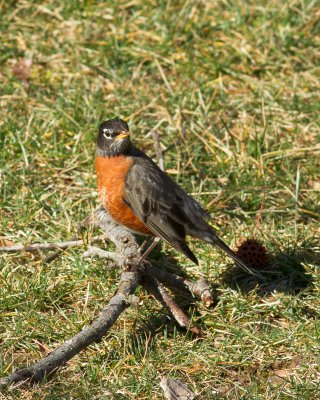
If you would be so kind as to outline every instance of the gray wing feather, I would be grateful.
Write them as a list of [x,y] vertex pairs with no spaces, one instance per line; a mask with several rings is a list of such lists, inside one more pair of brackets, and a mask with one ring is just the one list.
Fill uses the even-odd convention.
[[197,264],[197,260],[185,241],[186,235],[190,235],[206,241],[217,246],[223,250],[240,266],[246,271],[258,275],[249,269],[245,264],[216,234],[214,230],[207,224],[206,219],[211,218],[195,200],[184,191],[149,158],[145,154],[134,148],[134,163],[127,175],[124,196],[125,203],[131,208],[135,215],[145,223],[153,233],[169,243],[175,248],[183,253]]
[[188,232],[194,230],[203,221],[204,227],[208,227],[207,223],[203,220],[208,216],[198,203],[184,192],[171,178],[158,168],[158,167],[151,159],[139,157],[134,159],[134,163],[126,177],[126,182],[123,200],[132,210],[136,216],[146,224],[153,233],[163,239],[195,261],[195,258],[185,242],[185,237]]

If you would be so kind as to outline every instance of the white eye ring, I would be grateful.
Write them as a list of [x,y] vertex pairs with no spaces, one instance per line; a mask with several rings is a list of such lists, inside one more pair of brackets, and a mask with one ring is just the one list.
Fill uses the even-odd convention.
[[108,129],[103,129],[103,133],[104,131],[103,135],[106,139],[111,138],[111,131]]

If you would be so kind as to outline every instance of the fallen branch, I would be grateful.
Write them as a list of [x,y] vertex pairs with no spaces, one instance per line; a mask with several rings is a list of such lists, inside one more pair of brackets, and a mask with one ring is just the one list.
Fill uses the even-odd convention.
[[0,388],[4,388],[10,385],[25,381],[38,382],[63,365],[69,360],[92,343],[100,341],[102,338],[112,326],[127,306],[131,304],[130,297],[134,292],[139,283],[140,275],[139,271],[131,272],[124,271],[121,276],[119,287],[116,294],[111,299],[106,307],[102,310],[97,318],[90,326],[86,327],[72,338],[66,341],[59,347],[42,359],[29,367],[19,370],[8,376],[0,379]]
[[121,262],[121,256],[115,252],[112,252],[106,251],[100,248],[92,246],[90,246],[82,255],[83,258],[95,257],[96,256],[102,259],[108,259],[113,261],[119,265]]
[[[94,238],[96,240],[108,237],[116,246],[116,253],[108,252],[91,246],[85,255],[89,256],[98,254],[100,257],[112,259],[121,267],[122,272],[118,289],[116,293],[94,321],[73,337],[65,342],[48,355],[29,367],[18,370],[10,375],[0,379],[0,389],[4,389],[9,386],[30,382],[37,382],[57,370],[73,357],[91,344],[100,340],[112,326],[127,306],[137,302],[134,293],[140,282],[159,300],[181,326],[198,335],[202,334],[199,328],[191,325],[191,321],[160,282],[180,288],[186,288],[194,294],[202,296],[202,292],[207,293],[208,298],[212,298],[208,295],[209,285],[203,282],[198,288],[197,284],[164,271],[159,270],[151,264],[144,261],[140,253],[138,244],[133,234],[113,221],[101,206],[90,218],[90,226],[98,226],[104,231],[104,235]],[[59,245],[65,248],[85,243],[82,240],[50,244],[41,244],[48,246],[44,249],[55,248]],[[18,251],[39,249],[39,244],[26,246],[20,246]]]
[[143,285],[168,311],[173,317],[178,324],[182,327],[197,335],[201,335],[201,330],[196,326],[192,326],[191,322],[189,318],[175,301],[165,288],[161,284],[156,278],[146,275]]
[[[94,214],[87,216],[78,226],[77,229],[77,235],[73,236],[70,240],[71,241],[77,240],[81,233],[89,227],[92,227],[93,229],[97,227],[97,222]],[[58,249],[57,251],[50,255],[46,257],[45,262],[45,263],[49,264],[50,263],[61,255],[63,250],[62,249]]]
[[[119,287],[116,293],[94,322],[70,339],[65,342],[51,353],[31,366],[21,369],[6,377],[0,379],[0,388],[4,389],[8,386],[22,382],[37,382],[63,365],[74,356],[94,342],[99,341],[106,333],[125,309],[132,301],[132,296],[141,278],[141,273],[139,265],[136,261],[140,256],[138,251],[139,247],[133,235],[123,227],[115,223],[103,209],[99,209],[94,213],[95,223],[100,224],[106,234],[102,235],[107,237],[114,242],[117,248],[117,252],[123,256],[121,265],[122,271]],[[70,242],[64,242],[64,245],[70,245]]]
[[[38,243],[27,245],[22,245],[4,246],[0,247],[0,252],[9,253],[25,251],[26,252],[30,252],[40,250],[52,250],[59,249],[63,250],[68,248],[77,246],[85,244],[86,240],[83,239],[79,240],[73,240],[64,242],[48,243]],[[89,241],[92,243],[106,239],[106,235],[105,234],[98,236],[94,237]]]
[[148,274],[155,277],[168,286],[182,290],[187,290],[194,295],[201,298],[203,304],[207,307],[211,306],[214,302],[214,297],[209,282],[202,276],[197,282],[193,282],[188,279],[183,278],[179,276],[168,272],[162,269],[157,268],[152,265],[147,266]]
[[[164,269],[160,269],[156,267],[149,262],[146,267],[146,273],[148,276],[152,276],[156,277],[159,281],[169,287],[181,290],[188,290],[192,294],[200,298],[206,307],[210,307],[214,303],[215,299],[213,295],[211,286],[209,282],[203,277],[198,280],[194,282],[190,280],[168,272]],[[115,264],[119,264],[121,261],[121,256],[114,252],[111,252],[100,249],[101,248],[90,246],[88,250],[83,253],[83,257],[94,257],[96,256],[102,259],[109,259],[115,262]]]

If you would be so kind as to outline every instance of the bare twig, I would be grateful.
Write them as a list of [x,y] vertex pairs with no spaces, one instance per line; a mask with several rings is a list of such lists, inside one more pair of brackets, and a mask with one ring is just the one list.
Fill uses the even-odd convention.
[[192,326],[191,322],[189,318],[183,311],[168,292],[156,278],[147,275],[143,284],[144,287],[167,309],[181,327],[188,329],[191,332],[197,335],[201,335],[201,330],[196,326]]
[[82,257],[87,258],[96,256],[103,259],[108,259],[113,261],[118,264],[121,263],[122,258],[121,255],[117,254],[116,252],[112,252],[106,251],[100,248],[92,246],[90,246],[82,255]]
[[165,170],[163,152],[161,146],[160,139],[158,131],[154,130],[152,132],[152,137],[153,137],[156,154],[157,160],[158,160],[158,164],[161,170],[163,171]]
[[[118,290],[91,325],[85,328],[45,357],[29,367],[19,370],[8,376],[0,379],[0,390],[12,385],[27,382],[37,382],[58,369],[74,356],[94,342],[100,341],[128,305],[137,303],[137,299],[134,295],[134,291],[142,279],[144,285],[163,305],[180,325],[196,335],[201,335],[199,327],[192,326],[190,320],[155,276],[164,282],[179,287],[187,288],[193,293],[202,296],[201,291],[208,291],[207,283],[203,283],[197,289],[197,284],[168,273],[164,273],[151,265],[141,269],[141,257],[138,244],[131,232],[127,231],[124,227],[119,225],[107,214],[101,206],[90,218],[90,223],[103,229],[104,233],[103,238],[107,236],[116,246],[117,253],[107,252],[91,246],[86,255],[90,254],[97,255],[114,260],[122,267],[122,272]],[[50,249],[63,246],[65,248],[82,244],[82,240],[61,243],[24,246],[18,246],[20,250]]]
[[[77,234],[73,236],[70,240],[71,241],[78,240],[79,237],[84,230],[90,227],[93,229],[97,227],[94,213],[85,218],[78,226],[77,230]],[[58,249],[57,251],[50,255],[45,258],[45,263],[49,264],[61,255],[63,251],[63,249]]]
[[34,364],[29,367],[19,370],[8,376],[0,379],[0,389],[16,383],[29,381],[34,382],[39,381],[63,365],[74,356],[94,342],[100,341],[114,323],[130,302],[130,297],[134,292],[139,283],[140,273],[136,271],[132,272],[124,271],[121,276],[119,287],[117,292],[112,298],[104,309],[100,313],[96,320],[91,325],[86,327],[72,338],[66,341],[51,353]]
[[[167,286],[181,290],[187,290],[195,296],[199,297],[203,303],[206,307],[210,307],[214,303],[215,299],[210,283],[203,277],[196,281],[195,282],[190,280],[168,272],[166,270],[160,269],[149,262],[146,267],[146,274],[150,276],[155,276],[159,281]],[[97,247],[90,246],[87,251],[83,253],[83,257],[92,257],[96,256],[103,259],[108,259],[112,260],[118,265],[121,261],[121,256],[115,252],[111,252],[103,250]],[[142,255],[145,256],[145,253]]]
[[98,209],[95,213],[96,222],[100,224],[108,238],[114,242],[119,253],[123,256],[122,267],[122,273],[119,286],[117,292],[92,324],[84,329],[41,360],[31,366],[15,372],[11,375],[0,379],[0,388],[4,388],[14,383],[30,381],[35,382],[40,380],[63,365],[74,356],[94,342],[99,341],[107,332],[127,306],[132,303],[133,299],[132,295],[139,283],[142,273],[139,268],[137,260],[140,256],[138,252],[138,245],[133,235],[120,225],[116,224],[106,212],[102,209]]
[[[0,252],[8,253],[24,251],[28,252],[40,250],[44,250],[65,249],[81,245],[87,242],[81,239],[82,240],[75,240],[63,242],[49,243],[38,243],[27,245],[20,245],[6,246],[0,247]],[[95,237],[90,240],[92,243],[106,239],[106,235],[104,234]]]
[[148,273],[152,276],[154,276],[166,285],[183,290],[188,290],[194,295],[201,298],[202,301],[205,306],[208,307],[214,303],[214,296],[212,290],[208,281],[202,276],[198,281],[194,282],[163,270],[156,267],[152,265],[148,265]]
[[201,300],[206,307],[210,307],[214,302],[215,301],[215,297],[213,293],[212,288],[210,284],[206,278],[202,277],[200,279],[195,282],[190,281],[185,279],[185,283],[190,291],[192,293],[197,296],[201,298]]
[[[181,290],[187,290],[195,296],[199,297],[205,306],[209,307],[213,304],[215,300],[215,296],[213,292],[212,288],[210,284],[204,277],[200,277],[200,279],[194,282],[190,280],[171,273],[163,269],[160,269],[149,262],[146,267],[146,274],[150,276],[155,276],[159,281],[167,286]],[[108,259],[113,260],[117,264],[121,263],[121,256],[115,252],[111,252],[103,250],[97,247],[90,246],[87,251],[83,253],[83,258],[92,257],[96,256],[103,259]],[[145,256],[145,253],[142,255]]]

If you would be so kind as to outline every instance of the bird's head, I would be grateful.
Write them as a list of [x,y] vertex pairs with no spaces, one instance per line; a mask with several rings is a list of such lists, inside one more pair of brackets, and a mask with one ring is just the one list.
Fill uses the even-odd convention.
[[126,122],[120,119],[111,119],[100,123],[99,130],[97,140],[97,147],[96,154],[102,156],[109,157],[116,156],[122,154],[126,154],[130,150],[131,144],[130,137],[129,128]]

